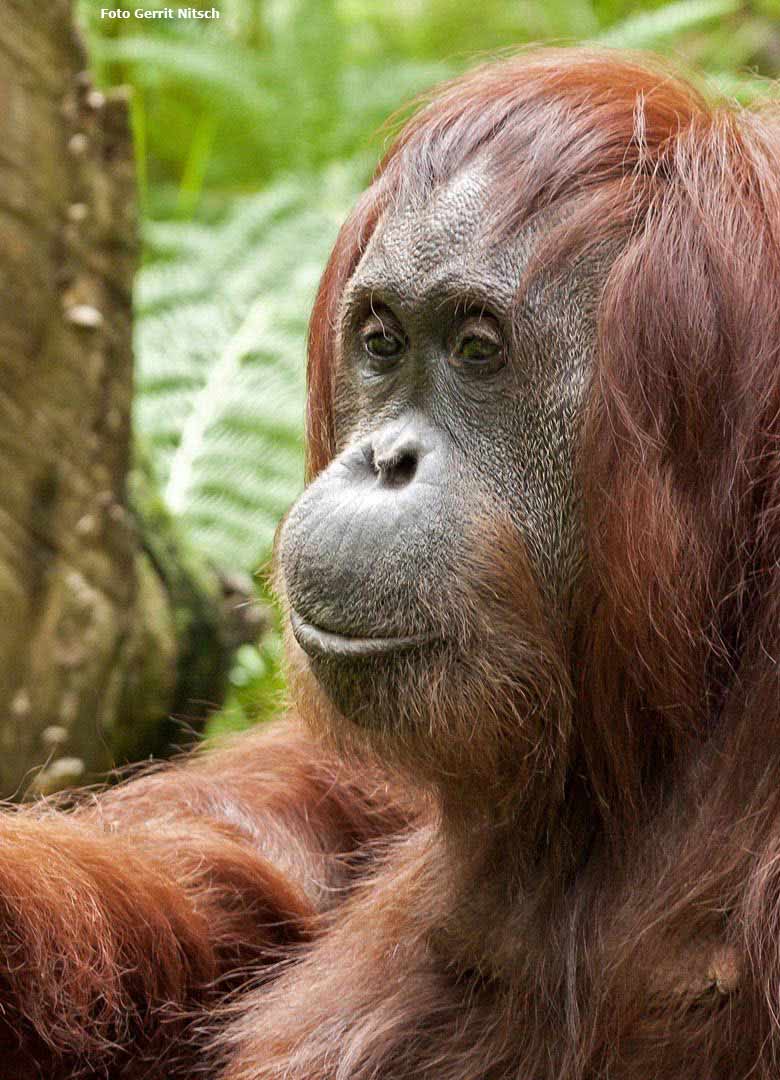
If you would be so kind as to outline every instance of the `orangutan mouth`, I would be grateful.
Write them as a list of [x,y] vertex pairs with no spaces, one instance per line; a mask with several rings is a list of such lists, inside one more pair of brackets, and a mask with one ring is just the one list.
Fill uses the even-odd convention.
[[432,639],[425,635],[390,637],[360,637],[344,635],[321,628],[306,621],[295,611],[290,612],[290,622],[294,637],[300,646],[311,658],[332,658],[357,659],[384,656],[394,653],[407,651],[430,643]]

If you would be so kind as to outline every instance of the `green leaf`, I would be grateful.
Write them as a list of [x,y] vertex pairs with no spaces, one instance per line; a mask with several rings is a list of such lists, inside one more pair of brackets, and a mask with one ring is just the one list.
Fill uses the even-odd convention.
[[268,560],[276,523],[302,487],[306,327],[317,283],[341,221],[364,180],[365,162],[356,160],[305,179],[284,180],[256,196],[234,198],[220,223],[207,228],[191,223],[151,225],[147,235],[149,257],[136,289],[138,388],[135,419],[141,436],[151,448],[167,504],[199,548],[221,567],[251,572]]
[[655,9],[630,16],[601,33],[596,40],[601,44],[622,48],[652,48],[684,33],[698,29],[713,21],[733,15],[741,10],[741,3],[736,0],[680,0]]

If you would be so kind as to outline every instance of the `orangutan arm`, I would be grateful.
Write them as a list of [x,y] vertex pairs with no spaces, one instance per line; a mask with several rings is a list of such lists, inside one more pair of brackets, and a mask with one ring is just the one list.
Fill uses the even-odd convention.
[[[109,1061],[120,1076],[186,1076],[189,1044],[184,1020],[269,963],[282,958],[310,935],[313,916],[338,902],[364,863],[372,841],[400,828],[403,817],[379,776],[349,770],[315,745],[292,723],[261,734],[245,736],[232,746],[159,769],[108,792],[70,814],[44,809],[9,811],[0,823],[0,1056],[19,1063],[13,1076],[71,1076],[82,1065],[99,1070]],[[138,1062],[159,1060],[161,1065],[140,1068]]]

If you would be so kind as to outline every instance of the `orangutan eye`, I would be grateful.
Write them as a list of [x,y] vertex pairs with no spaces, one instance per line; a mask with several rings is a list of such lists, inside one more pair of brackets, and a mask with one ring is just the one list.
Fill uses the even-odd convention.
[[460,330],[455,340],[451,355],[451,362],[456,367],[479,374],[488,374],[498,370],[506,363],[502,340],[497,326],[492,319],[477,318],[468,320]]
[[499,345],[494,341],[474,335],[470,335],[461,341],[457,353],[459,358],[473,362],[488,360],[495,356],[499,349]]
[[364,346],[367,352],[372,358],[380,360],[393,360],[400,356],[404,347],[404,342],[400,337],[385,329],[367,334],[364,338]]
[[365,369],[368,373],[379,375],[384,374],[392,370],[406,351],[407,341],[391,311],[382,306],[377,309],[372,308],[371,313],[361,328],[359,336],[366,356]]

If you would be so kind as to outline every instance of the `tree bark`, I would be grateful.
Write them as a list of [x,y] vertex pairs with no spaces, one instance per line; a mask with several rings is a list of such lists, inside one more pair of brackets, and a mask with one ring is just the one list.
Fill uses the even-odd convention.
[[194,555],[182,560],[175,527],[160,511],[153,526],[142,504],[140,514],[128,504],[132,396],[131,287],[138,253],[133,160],[126,101],[121,95],[105,98],[88,79],[84,48],[73,27],[71,0],[3,0],[0,10],[0,416],[0,794],[50,790],[101,772],[118,761],[163,751],[187,737],[169,718],[178,709],[195,728],[209,707],[220,703],[229,651],[219,580]]

